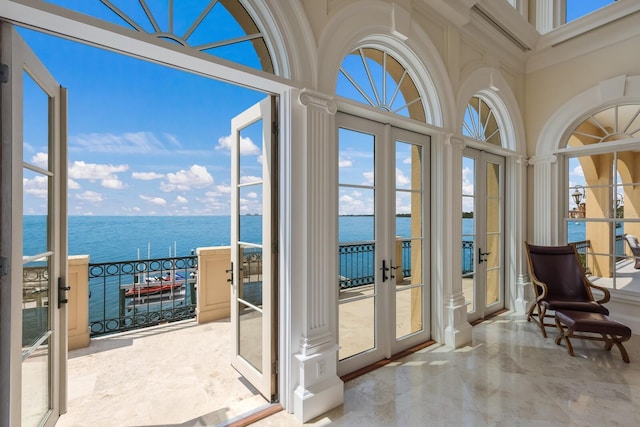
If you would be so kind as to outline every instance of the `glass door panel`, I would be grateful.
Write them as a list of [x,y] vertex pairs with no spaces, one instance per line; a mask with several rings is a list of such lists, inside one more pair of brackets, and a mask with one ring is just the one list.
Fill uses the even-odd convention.
[[12,261],[7,276],[2,278],[3,294],[10,298],[1,300],[3,312],[11,312],[10,322],[1,329],[2,341],[11,345],[7,352],[11,373],[11,382],[2,374],[2,382],[9,387],[11,414],[11,425],[34,426],[53,426],[66,405],[66,352],[65,304],[59,301],[65,297],[58,284],[64,282],[66,275],[66,134],[66,92],[55,80],[10,24],[1,23],[2,63],[8,66],[7,90],[2,92],[2,127],[12,145],[3,144],[1,154],[3,174],[10,169],[13,180],[3,181],[2,198],[10,202],[2,210],[2,236],[11,242],[11,253],[1,255]]
[[503,253],[504,231],[503,217],[504,203],[503,197],[504,191],[504,159],[484,152],[468,148],[463,153],[462,224],[462,279],[463,291],[468,307],[469,321],[479,320],[504,307],[503,290]]
[[377,323],[376,318],[376,289],[375,282],[376,270],[375,266],[376,258],[375,232],[376,228],[375,203],[376,196],[375,183],[375,135],[363,131],[339,128],[338,139],[340,157],[339,178],[339,195],[338,206],[340,218],[338,226],[340,254],[339,259],[340,284],[338,305],[339,309],[339,359],[344,360],[375,348]]
[[[423,146],[399,140],[395,140],[395,221],[396,225],[395,230],[396,247],[395,254],[395,269],[392,273],[395,278],[396,301],[395,305],[396,341],[423,330],[425,309],[423,289],[425,285],[423,270],[423,206],[424,202],[423,191]],[[408,141],[415,139],[415,135],[408,133]]]
[[339,323],[339,373],[344,374],[377,361],[429,339],[427,272],[425,261],[428,257],[425,242],[425,204],[428,199],[425,183],[429,137],[421,135],[351,116],[339,114],[337,118],[338,126],[339,173],[338,190],[339,222],[339,296],[338,301]]
[[[276,399],[275,288],[277,282],[275,254],[271,251],[277,231],[276,217],[274,211],[277,206],[276,193],[274,185],[277,172],[273,161],[276,157],[274,152],[276,145],[272,139],[272,113],[275,108],[275,99],[269,97],[233,118],[231,125],[234,142],[232,149],[231,257],[233,274],[231,319],[234,333],[234,358],[231,364],[269,401]],[[257,150],[243,150],[243,142],[249,139],[261,148]]]
[[462,160],[463,164],[462,169],[462,241],[462,283],[463,291],[469,312],[476,312],[476,289],[475,285],[476,275],[476,222],[477,218],[476,211],[476,158],[464,156]]

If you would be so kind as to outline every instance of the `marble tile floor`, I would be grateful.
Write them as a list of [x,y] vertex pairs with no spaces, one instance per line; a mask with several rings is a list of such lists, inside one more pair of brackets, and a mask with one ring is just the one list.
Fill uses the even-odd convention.
[[[576,357],[569,357],[565,347],[554,344],[555,331],[551,329],[548,339],[543,338],[535,325],[527,322],[524,316],[507,313],[473,326],[473,344],[456,350],[441,346],[432,346],[345,383],[345,403],[305,424],[311,426],[563,426],[640,426],[640,335],[634,335],[625,345],[631,359],[631,364],[624,364],[616,347],[610,353],[603,350],[603,343],[573,339]],[[302,425],[292,415],[282,411],[252,425],[285,427]]]
[[[433,345],[345,383],[345,403],[305,424],[312,426],[640,426],[640,335],[634,335],[625,345],[631,359],[631,364],[624,364],[616,347],[610,352],[603,351],[603,343],[573,340],[576,357],[569,357],[564,346],[555,346],[552,328],[547,339],[542,337],[536,325],[527,322],[524,316],[507,313],[473,326],[473,344],[456,350],[443,346]],[[230,365],[229,334],[222,333],[229,321],[197,326],[194,322],[170,325],[93,341],[90,347],[70,353],[69,368],[69,410],[58,422],[57,427],[82,426],[219,426],[239,419],[248,412],[265,406],[265,401],[243,383],[235,371],[221,372]],[[256,426],[300,426],[294,415],[282,411],[252,424]]]
[[231,366],[231,326],[228,320],[199,325],[194,321],[179,322],[91,340],[90,347],[69,352],[68,365],[68,411],[60,417],[56,427],[193,426],[214,426],[232,421],[255,409],[264,407],[267,403]]

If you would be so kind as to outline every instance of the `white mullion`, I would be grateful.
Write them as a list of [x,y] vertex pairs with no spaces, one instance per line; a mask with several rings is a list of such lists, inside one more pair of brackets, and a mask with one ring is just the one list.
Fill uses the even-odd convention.
[[[373,92],[377,102],[377,106],[380,106],[381,104],[378,92],[376,87],[372,76],[367,63],[366,58],[362,49],[360,47],[359,51],[362,62],[368,79]],[[371,104],[374,105],[376,104]]]

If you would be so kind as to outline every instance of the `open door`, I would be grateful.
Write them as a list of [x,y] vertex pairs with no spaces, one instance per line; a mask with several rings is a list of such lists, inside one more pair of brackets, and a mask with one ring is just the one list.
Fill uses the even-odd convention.
[[276,98],[271,96],[232,119],[231,134],[233,139],[232,156],[231,237],[232,281],[232,302],[231,306],[232,328],[234,332],[234,357],[232,365],[243,376],[270,402],[277,401],[276,384],[276,346],[277,332],[276,326],[277,250],[277,165],[275,112]]
[[66,318],[67,232],[66,191],[67,185],[66,92],[55,80],[25,43],[11,24],[0,23],[3,62],[1,111],[2,123],[2,136],[0,184],[1,199],[0,254],[3,266],[0,270],[0,346],[1,352],[0,381],[3,385],[0,398],[0,425],[53,426],[66,408],[66,369],[67,351]]

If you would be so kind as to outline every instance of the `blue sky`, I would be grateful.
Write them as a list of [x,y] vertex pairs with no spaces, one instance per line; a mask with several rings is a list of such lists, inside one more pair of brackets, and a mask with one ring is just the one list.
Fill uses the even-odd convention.
[[[229,214],[230,157],[229,140],[231,118],[263,98],[264,94],[129,57],[31,31],[20,30],[23,37],[62,86],[69,89],[69,215],[174,215]],[[34,83],[25,87],[28,106],[33,105],[37,108],[25,108],[25,161],[42,165],[46,128],[27,124],[46,116],[45,102]],[[28,181],[25,185],[25,214],[43,213],[42,185]],[[244,154],[252,159],[258,175],[261,152],[258,131],[243,141]]]

